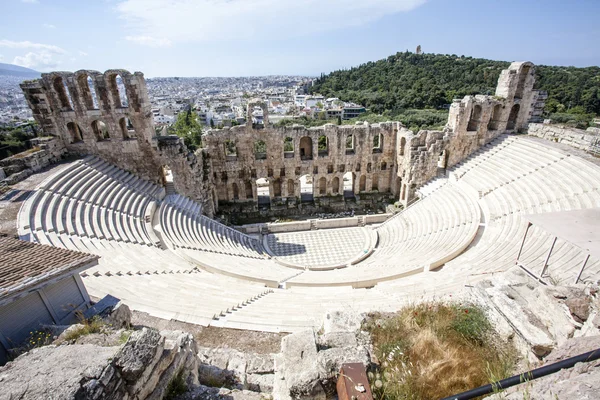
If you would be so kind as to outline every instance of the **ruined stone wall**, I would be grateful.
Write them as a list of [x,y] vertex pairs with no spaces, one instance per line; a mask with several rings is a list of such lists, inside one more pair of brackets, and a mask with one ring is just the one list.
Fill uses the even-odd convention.
[[[220,205],[239,205],[239,211],[250,212],[259,210],[257,179],[268,179],[268,198],[271,208],[281,214],[298,212],[302,197],[300,179],[304,175],[312,176],[312,195],[317,212],[319,207],[334,210],[347,209],[348,203],[344,194],[344,175],[351,172],[352,184],[351,198],[371,207],[387,200],[392,196],[406,205],[414,198],[416,189],[447,169],[457,164],[502,133],[524,131],[529,123],[539,119],[545,94],[534,90],[534,65],[528,62],[517,62],[501,73],[495,96],[485,95],[467,96],[451,105],[447,124],[443,131],[410,132],[397,121],[375,124],[361,123],[351,126],[326,125],[313,128],[298,126],[276,128],[269,125],[268,107],[262,101],[253,101],[248,105],[246,125],[210,131],[203,136],[205,148],[193,154],[186,147],[180,138],[169,136],[156,136],[145,80],[141,72],[132,74],[124,70],[61,72],[43,74],[41,79],[25,82],[21,85],[36,120],[46,135],[59,137],[67,152],[77,154],[95,154],[109,162],[157,183],[163,182],[163,167],[168,166],[172,172],[176,191],[203,204],[205,213],[211,217]],[[326,152],[319,149],[319,138],[327,140]],[[262,108],[262,119],[253,117],[255,108]],[[124,93],[119,93],[118,76],[124,85]],[[379,138],[381,145],[375,146],[374,138]]]
[[[309,128],[296,125],[289,127],[254,129],[251,124],[209,131],[203,138],[210,155],[210,167],[217,190],[218,200],[225,202],[257,202],[257,179],[266,178],[269,182],[270,198],[297,201],[301,196],[300,178],[305,175],[312,176],[313,198],[343,196],[343,180],[346,173],[352,173],[354,194],[373,192],[389,192],[397,195],[394,164],[397,131],[400,127],[399,123],[390,122],[378,124],[360,124],[344,126],[328,124],[321,127]],[[327,137],[327,151],[318,151],[319,137]],[[267,153],[255,153],[255,145],[260,141],[264,142]],[[284,151],[286,138],[291,141],[292,150]],[[376,136],[380,137],[381,146],[374,148],[373,144]],[[353,142],[352,148],[347,148],[347,139]]]
[[42,137],[31,139],[32,149],[15,155],[6,159],[0,160],[0,166],[6,176],[0,177],[0,181],[9,184],[13,184],[22,180],[48,166],[61,160],[66,151],[62,141],[57,138],[51,137]]
[[[207,215],[212,215],[214,208],[211,191],[205,188],[207,182],[204,176],[202,153],[192,154],[178,137],[157,140],[145,79],[141,72],[131,73],[121,68],[104,72],[82,70],[75,72],[55,72],[43,74],[41,79],[23,82],[21,86],[34,117],[46,135],[57,137],[69,154],[96,155],[110,163],[156,183],[162,183],[163,166],[169,166],[176,177],[175,186],[178,192],[204,204]],[[125,93],[120,93],[118,76],[123,85]]]
[[397,139],[398,147],[396,152],[400,192],[400,201],[406,206],[415,196],[416,190],[428,181],[467,158],[481,147],[503,133],[523,132],[531,121],[537,119],[543,106],[545,94],[533,89],[535,72],[533,64],[526,62],[515,62],[500,74],[495,96],[484,95],[468,96],[453,102],[450,108],[448,122],[443,131],[420,131],[416,133],[403,128],[399,130]]
[[600,129],[596,128],[589,128],[586,130],[556,125],[544,124],[529,124],[528,131],[529,135],[534,136],[548,140],[566,144],[573,147],[596,154],[600,154]]

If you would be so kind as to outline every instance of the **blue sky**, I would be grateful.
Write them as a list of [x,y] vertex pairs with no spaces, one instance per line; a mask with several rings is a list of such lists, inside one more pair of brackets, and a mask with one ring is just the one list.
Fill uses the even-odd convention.
[[426,53],[444,53],[511,61],[528,60],[538,64],[585,66],[600,65],[600,0],[289,0],[0,0],[0,62],[14,63],[41,71],[121,68],[144,72],[146,76],[239,76],[281,74],[314,75],[383,58],[398,51],[414,50],[419,43]]

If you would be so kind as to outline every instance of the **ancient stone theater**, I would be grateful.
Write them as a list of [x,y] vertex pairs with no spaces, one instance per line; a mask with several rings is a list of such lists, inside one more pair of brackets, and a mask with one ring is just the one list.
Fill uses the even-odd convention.
[[[155,128],[143,73],[121,70],[42,73],[42,78],[20,84],[45,138],[36,139],[41,149],[32,170],[61,161],[24,202],[18,216],[19,238],[99,256],[98,264],[81,273],[82,281],[92,297],[115,296],[133,309],[161,318],[211,326],[289,333],[311,327],[320,328],[326,310],[369,311],[392,311],[416,299],[447,296],[517,264],[537,279],[573,283],[598,280],[600,264],[596,251],[557,231],[546,216],[569,212],[584,213],[600,206],[600,167],[565,147],[527,134],[531,126],[539,122],[546,94],[534,89],[535,65],[517,61],[500,75],[495,95],[467,96],[452,103],[444,130],[411,132],[399,122],[371,124],[273,127],[265,103],[249,102],[247,124],[203,133],[203,147],[192,153],[178,136],[161,135]],[[282,217],[305,216],[294,222],[231,225],[228,215]],[[309,218],[308,212],[357,210],[356,215],[331,219]],[[397,204],[383,213],[366,213],[384,202]],[[252,121],[253,110],[261,108],[263,119]],[[125,85],[126,101],[119,94],[117,80]]]

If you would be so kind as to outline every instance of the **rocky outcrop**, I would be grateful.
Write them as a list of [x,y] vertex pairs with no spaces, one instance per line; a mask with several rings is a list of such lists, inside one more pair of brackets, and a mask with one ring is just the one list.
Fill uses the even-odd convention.
[[62,399],[162,399],[169,383],[178,375],[189,384],[197,384],[197,355],[195,341],[190,334],[177,331],[158,331],[146,328],[134,332],[122,347],[105,347],[89,344],[77,345],[48,346],[33,350],[0,368],[0,381],[2,385],[0,399],[39,399],[43,398]]
[[199,379],[200,383],[208,386],[219,387],[224,387],[241,390],[248,390],[256,392],[265,392],[269,393],[273,390],[274,369],[273,354],[263,354],[243,353],[234,349],[226,348],[216,348],[198,347],[199,372]]
[[506,339],[513,339],[518,348],[533,362],[545,357],[555,348],[561,345],[571,338],[581,335],[582,328],[585,328],[586,335],[600,334],[591,322],[597,314],[596,303],[597,288],[589,286],[561,286],[543,285],[518,267],[509,271],[478,283],[473,289],[471,293],[475,302],[482,304],[488,312],[489,317],[498,332]]
[[[597,399],[600,392],[600,361],[584,363],[579,363],[570,369],[565,369],[551,375],[513,387],[503,393],[491,396],[489,400],[521,400],[525,398],[538,399],[583,400]],[[568,339],[560,346],[549,354],[544,361],[544,365],[550,364],[600,348],[600,336],[593,336]]]
[[302,399],[325,399],[334,393],[337,376],[343,363],[361,363],[367,367],[370,363],[370,355],[362,337],[361,326],[362,316],[336,311],[327,313],[323,329],[318,333],[308,330],[295,333],[282,338],[282,350],[275,358],[275,378],[273,396],[275,400]]

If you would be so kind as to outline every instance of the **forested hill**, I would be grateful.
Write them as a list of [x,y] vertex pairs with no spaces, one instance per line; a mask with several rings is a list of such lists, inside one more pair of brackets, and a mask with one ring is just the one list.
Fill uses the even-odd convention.
[[[494,94],[500,72],[511,64],[506,62],[452,55],[428,54],[419,55],[409,52],[403,52],[375,62],[371,62],[346,70],[336,71],[318,78],[311,91],[329,97],[338,97],[345,101],[352,101],[365,106],[375,113],[382,113],[386,111],[397,113],[409,108],[441,108],[458,98],[471,94]],[[536,88],[548,91],[547,112],[563,112],[570,108],[580,106],[583,112],[600,115],[600,67],[581,68],[550,66],[536,66]]]

